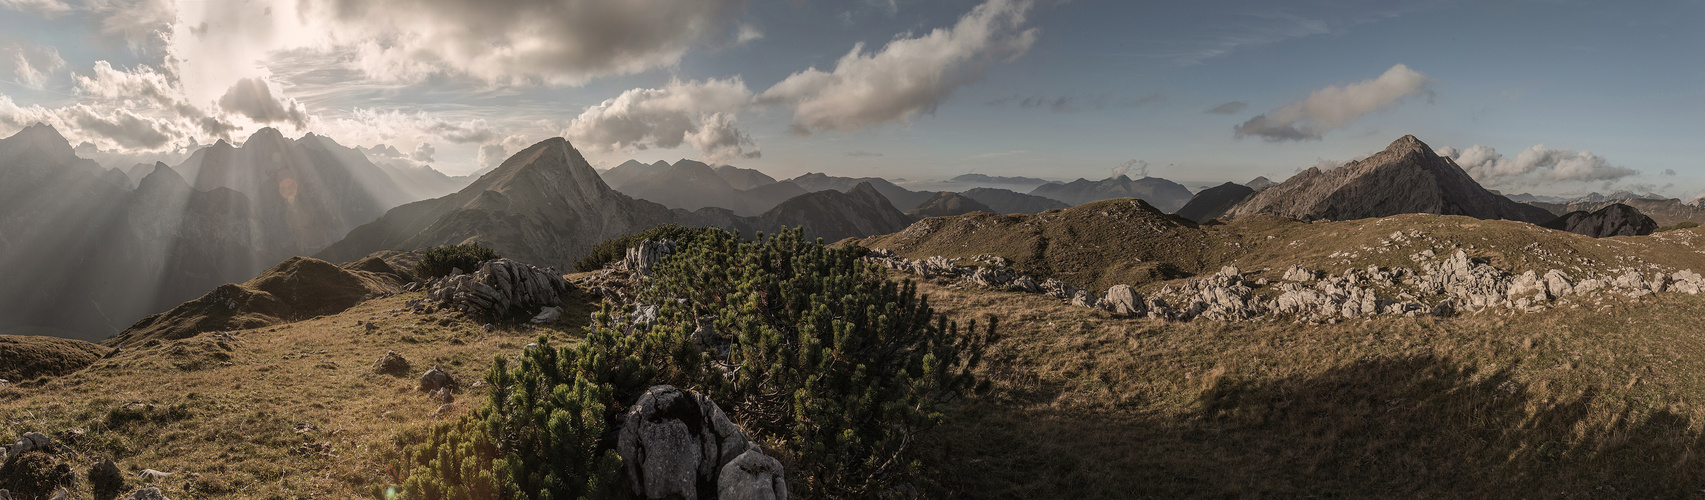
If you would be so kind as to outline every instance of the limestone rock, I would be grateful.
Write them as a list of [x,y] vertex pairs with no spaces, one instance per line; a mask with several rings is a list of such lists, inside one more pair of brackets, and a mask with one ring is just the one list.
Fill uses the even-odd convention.
[[1097,307],[1116,315],[1142,315],[1146,309],[1141,295],[1128,285],[1121,284],[1112,286],[1098,303]]
[[423,373],[420,379],[419,390],[428,392],[432,392],[442,388],[453,388],[457,385],[453,378],[449,373],[438,366],[434,366],[433,368]]
[[560,305],[562,296],[571,288],[558,272],[506,259],[495,259],[484,263],[475,273],[454,275],[432,281],[427,296],[445,307],[489,318],[505,318],[520,312],[532,315],[541,308]]
[[110,498],[118,493],[123,489],[125,478],[118,466],[110,460],[103,458],[92,464],[87,472],[87,477],[98,498]]
[[[680,390],[672,386],[660,385],[649,388],[626,413],[617,434],[617,452],[623,459],[631,490],[637,497],[651,499],[697,499],[700,491],[720,491],[719,482],[726,466],[751,450],[752,446],[745,435],[714,402],[700,394]],[[775,465],[774,476],[781,477],[780,463],[764,462],[760,459],[747,459],[744,464]],[[761,474],[751,473],[753,483]]]
[[563,311],[561,307],[553,306],[549,306],[541,309],[538,315],[534,316],[530,321],[531,324],[542,325],[554,324],[561,320],[563,315]]
[[52,439],[45,435],[37,432],[27,432],[20,437],[12,446],[8,455],[10,457],[15,457],[27,452],[40,450],[45,451],[51,451]]
[[786,485],[782,466],[775,458],[765,455],[754,445],[749,449],[722,467],[718,480],[718,498],[722,500],[783,500],[788,498]]
[[1573,283],[1566,274],[1559,270],[1553,269],[1545,273],[1544,278],[1548,292],[1554,297],[1563,297],[1574,293],[1574,287]]
[[649,276],[654,265],[664,257],[674,252],[677,244],[667,239],[659,240],[644,239],[636,246],[627,249],[624,259],[619,268],[633,272],[637,277],[645,277]]

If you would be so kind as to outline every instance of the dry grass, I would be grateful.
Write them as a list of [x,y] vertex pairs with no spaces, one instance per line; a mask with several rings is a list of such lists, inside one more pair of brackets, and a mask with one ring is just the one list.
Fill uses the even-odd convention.
[[1705,311],[1702,298],[1672,295],[1619,306],[1603,314],[1567,309],[1529,315],[1483,315],[1444,320],[1395,318],[1326,326],[1300,326],[1287,323],[1187,323],[1118,319],[1037,296],[925,285],[934,305],[952,316],[1000,315],[1003,337],[987,360],[991,391],[961,404],[927,447],[945,464],[937,477],[940,496],[987,498],[1081,498],[1275,496],[1422,497],[1674,497],[1698,494],[1705,485],[1705,464],[1695,452],[1705,448],[1705,341],[1691,321]]
[[[500,329],[488,333],[478,324],[440,314],[387,313],[421,294],[411,293],[366,302],[337,315],[235,333],[236,341],[205,334],[181,340],[142,343],[79,372],[38,385],[0,389],[0,436],[14,436],[33,430],[51,435],[70,428],[87,428],[88,434],[73,446],[80,453],[71,459],[81,476],[96,456],[112,457],[130,478],[127,491],[144,485],[133,474],[146,467],[175,474],[154,484],[172,498],[287,498],[372,496],[401,479],[388,463],[398,452],[396,438],[439,419],[456,418],[484,400],[483,389],[466,390],[483,376],[495,354],[516,352],[542,332],[565,342],[584,335],[579,329]],[[414,390],[418,374],[436,364],[450,371],[464,387],[450,406],[440,410],[439,403]],[[389,349],[400,352],[412,363],[411,376],[399,377],[373,374],[372,363]],[[585,317],[590,308],[583,299],[568,311],[571,317]],[[356,321],[373,321],[380,327],[371,333]],[[79,498],[89,498],[88,484],[79,484]]]

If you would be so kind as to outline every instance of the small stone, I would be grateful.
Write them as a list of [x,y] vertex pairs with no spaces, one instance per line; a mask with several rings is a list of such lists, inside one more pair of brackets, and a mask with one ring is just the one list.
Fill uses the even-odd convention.
[[378,374],[401,376],[409,372],[411,369],[409,362],[401,355],[395,351],[388,351],[385,355],[376,360],[373,366],[374,372]]
[[139,489],[124,497],[124,500],[170,500],[158,488],[152,487]]
[[433,368],[423,373],[420,379],[420,390],[428,392],[436,391],[441,388],[453,388],[456,384],[453,378],[449,373],[438,366],[434,366]]

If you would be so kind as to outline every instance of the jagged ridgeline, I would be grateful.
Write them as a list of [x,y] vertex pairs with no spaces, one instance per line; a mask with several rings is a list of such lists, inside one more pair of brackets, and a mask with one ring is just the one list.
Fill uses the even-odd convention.
[[[410,444],[397,469],[409,471],[404,490],[408,498],[526,498],[597,497],[664,479],[650,476],[653,466],[625,462],[605,434],[648,388],[664,383],[709,396],[752,438],[787,464],[787,488],[806,497],[871,497],[930,480],[931,463],[917,452],[918,437],[942,422],[944,407],[979,383],[972,372],[995,333],[994,319],[963,328],[933,310],[913,284],[889,281],[884,271],[862,259],[867,251],[858,247],[828,248],[793,229],[747,241],[722,230],[705,230],[657,264],[638,302],[658,305],[655,322],[627,321],[606,305],[581,343],[554,347],[543,337],[513,362],[500,355],[485,378],[492,388],[488,402],[461,419],[401,439]],[[701,468],[697,489],[716,489]]]

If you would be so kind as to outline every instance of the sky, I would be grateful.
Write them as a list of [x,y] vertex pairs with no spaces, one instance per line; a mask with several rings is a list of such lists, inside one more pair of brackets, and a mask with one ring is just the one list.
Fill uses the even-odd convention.
[[973,173],[1058,179],[1153,175],[1197,186],[1264,176],[1279,180],[1311,167],[1330,168],[1377,151],[1410,133],[1456,161],[1488,187],[1505,192],[1562,195],[1625,189],[1691,199],[1705,189],[1705,163],[1696,151],[1705,103],[1705,2],[1218,0],[1171,2],[1095,0],[0,0],[0,135],[38,121],[56,126],[86,155],[111,166],[160,160],[176,164],[190,151],[222,139],[239,143],[261,127],[328,136],[348,146],[391,146],[370,152],[460,175],[478,171],[539,140],[565,136],[597,166],[688,158],[758,169],[782,179],[809,172],[924,180]]

